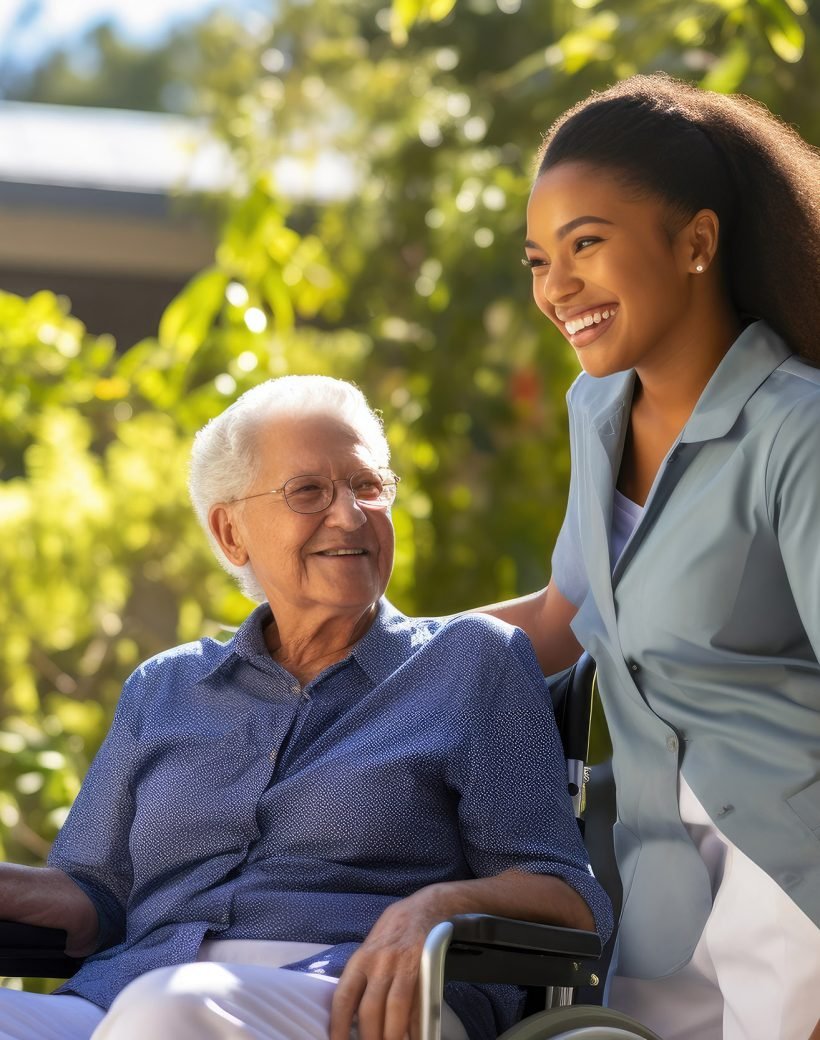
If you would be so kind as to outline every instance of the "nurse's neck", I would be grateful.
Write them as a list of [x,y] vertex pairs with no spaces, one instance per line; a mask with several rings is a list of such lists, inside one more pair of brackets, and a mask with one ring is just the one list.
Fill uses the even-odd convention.
[[717,307],[713,305],[709,309],[690,316],[675,343],[674,349],[648,357],[636,370],[637,377],[631,408],[642,411],[644,420],[677,436],[688,420],[703,391],[726,354],[742,330],[742,321],[730,305]]

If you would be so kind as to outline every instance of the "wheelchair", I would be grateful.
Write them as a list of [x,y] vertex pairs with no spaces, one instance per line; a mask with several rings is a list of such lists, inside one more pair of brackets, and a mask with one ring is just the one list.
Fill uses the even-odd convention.
[[[457,916],[436,925],[427,937],[420,963],[420,1040],[440,1040],[444,984],[449,981],[514,984],[528,989],[525,1017],[504,1033],[501,1040],[661,1040],[655,1033],[626,1015],[600,1006],[601,976],[605,975],[612,938],[604,951],[597,933],[476,914]],[[608,765],[587,768],[590,725],[595,686],[595,664],[587,654],[549,686],[567,763],[568,786],[577,819],[585,837],[595,872],[610,895],[617,915],[620,890],[611,847],[611,823],[614,816],[614,787]],[[64,954],[65,932],[0,920],[0,975],[16,977],[69,978],[82,962]],[[587,811],[588,790],[594,791]],[[577,994],[584,1002],[572,1003]]]

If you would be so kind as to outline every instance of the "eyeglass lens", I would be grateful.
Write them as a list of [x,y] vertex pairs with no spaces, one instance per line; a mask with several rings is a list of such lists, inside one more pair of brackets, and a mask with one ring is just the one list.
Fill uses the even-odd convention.
[[375,506],[385,506],[391,503],[395,497],[396,487],[392,472],[363,469],[354,473],[345,481],[334,481],[323,475],[298,476],[288,480],[283,487],[284,496],[289,506],[295,511],[305,513],[318,512],[328,507],[333,502],[335,483],[348,483],[358,503]]

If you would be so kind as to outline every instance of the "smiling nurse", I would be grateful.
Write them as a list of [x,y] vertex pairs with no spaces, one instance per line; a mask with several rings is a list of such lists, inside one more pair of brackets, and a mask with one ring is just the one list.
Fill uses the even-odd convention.
[[566,667],[584,646],[595,658],[612,740],[618,804],[615,844],[625,895],[609,1004],[630,1013],[668,1040],[804,1040],[820,1034],[820,664],[820,348],[820,161],[816,151],[764,109],[746,99],[709,93],[661,75],[634,77],[575,106],[555,123],[542,147],[527,213],[526,258],[537,306],[562,332],[584,368],[568,395],[573,465],[567,514],[554,551],[551,580],[539,593],[485,609],[527,630],[546,675]]

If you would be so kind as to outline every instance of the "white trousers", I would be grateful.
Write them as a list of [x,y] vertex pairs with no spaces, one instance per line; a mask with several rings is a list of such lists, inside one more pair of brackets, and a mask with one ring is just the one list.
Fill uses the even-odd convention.
[[711,874],[714,894],[713,909],[689,964],[667,978],[644,980],[614,976],[610,986],[607,1005],[631,1015],[666,1040],[808,1040],[820,1017],[820,931],[768,875],[719,832],[681,776],[681,814]]
[[[321,971],[321,952],[328,947],[304,944],[228,940],[205,943],[198,962],[153,970],[135,980],[119,994],[107,1014],[91,1003],[77,996],[33,994],[0,989],[0,1040],[230,1040],[328,1040],[330,1008],[337,979],[319,974],[306,974],[282,969],[276,966],[317,954],[317,972]],[[442,1030],[443,1040],[467,1040],[466,1031],[455,1013],[446,1004],[443,1009]],[[356,1040],[355,1028],[350,1036]]]

